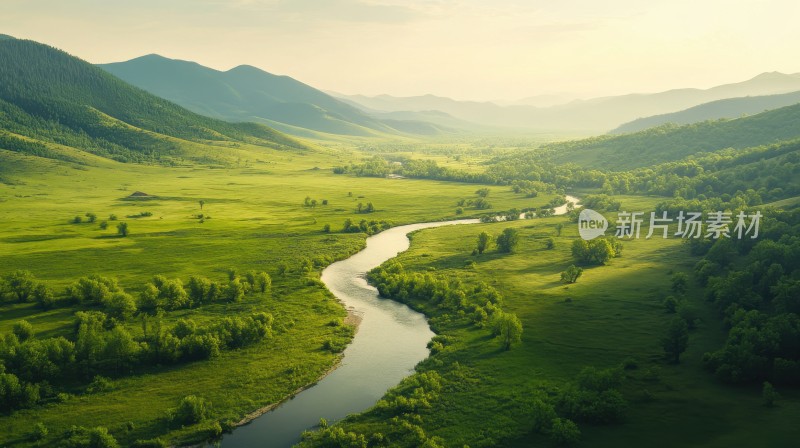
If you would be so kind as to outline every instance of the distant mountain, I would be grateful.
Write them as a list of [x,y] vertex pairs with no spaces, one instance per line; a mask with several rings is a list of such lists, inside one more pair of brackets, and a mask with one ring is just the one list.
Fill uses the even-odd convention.
[[169,59],[158,55],[148,55],[125,62],[98,65],[118,77],[149,92],[175,102],[197,113],[225,120],[263,122],[289,133],[306,134],[305,130],[347,135],[370,135],[380,133],[414,132],[415,129],[424,128],[423,133],[436,132],[436,126],[418,123],[384,122],[321,91],[287,76],[278,76],[251,66],[243,65],[227,71],[218,71],[193,62]]
[[233,124],[199,115],[128,84],[95,66],[54,48],[28,40],[0,39],[0,148],[49,157],[58,156],[51,148],[60,144],[121,161],[154,161],[166,158],[191,158],[199,155],[186,152],[178,139],[203,142],[212,141],[247,142],[279,148],[305,149],[301,143],[266,126],[250,123]]
[[524,98],[512,101],[493,101],[497,104],[502,106],[517,105],[524,105],[538,107],[550,107],[564,104],[579,99],[577,96],[564,93],[558,93],[556,94],[543,94]]
[[703,152],[709,152],[728,148],[739,149],[771,144],[783,141],[800,138],[800,103],[755,115],[731,120],[708,121],[682,126],[668,124],[635,133],[613,136],[605,136],[575,141],[550,144],[545,146],[546,157],[557,163],[575,163],[583,167],[614,170],[624,170],[677,160]]
[[702,104],[682,111],[639,119],[626,123],[611,131],[612,134],[617,134],[635,132],[668,123],[672,123],[681,125],[695,123],[708,120],[715,120],[725,118],[737,118],[743,115],[751,115],[778,108],[800,103],[800,92],[793,92],[787,94],[734,98],[720,100]]
[[638,118],[678,111],[704,103],[717,100],[736,97],[769,95],[800,91],[800,74],[773,73],[765,73],[743,82],[719,86],[705,90],[697,89],[680,89],[650,94],[633,94],[574,101],[549,107],[537,107],[526,105],[512,105],[502,106],[489,102],[456,101],[452,99],[430,95],[408,97],[348,95],[339,97],[364,108],[386,112],[436,110],[441,111],[463,120],[489,125],[545,131],[606,132],[622,124]]

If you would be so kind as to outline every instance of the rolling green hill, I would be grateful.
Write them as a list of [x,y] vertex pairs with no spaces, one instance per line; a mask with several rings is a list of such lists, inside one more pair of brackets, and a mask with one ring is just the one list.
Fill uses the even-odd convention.
[[177,105],[129,85],[97,67],[57,49],[28,40],[0,39],[0,138],[3,148],[53,158],[61,157],[52,145],[63,145],[122,161],[152,161],[178,157],[192,158],[193,154],[185,152],[181,141],[209,142],[246,142],[278,148],[304,149],[303,144],[266,126],[249,123],[233,124],[195,114]]
[[[226,120],[263,122],[280,127],[287,132],[293,132],[293,126],[327,133],[349,135],[370,135],[376,132],[384,133],[413,132],[415,128],[405,123],[393,126],[371,117],[365,113],[291,77],[275,75],[251,66],[242,65],[223,72],[212,69],[193,62],[169,59],[158,55],[147,55],[130,61],[100,65],[100,67],[128,82],[152,93],[175,102],[198,113]],[[423,129],[426,133],[432,131],[430,126]]]
[[552,144],[546,146],[552,160],[558,163],[573,162],[583,167],[618,171],[648,166],[664,162],[678,160],[693,154],[729,148],[739,149],[769,144],[800,137],[800,105],[794,105],[748,117],[731,120],[708,121],[684,126],[669,124],[632,134],[617,136],[605,136],[576,141]]
[[702,104],[682,111],[642,118],[626,123],[613,130],[610,134],[618,134],[635,132],[669,123],[681,125],[690,124],[710,120],[731,119],[763,112],[800,103],[800,92],[792,92],[786,94],[733,98],[725,99]]

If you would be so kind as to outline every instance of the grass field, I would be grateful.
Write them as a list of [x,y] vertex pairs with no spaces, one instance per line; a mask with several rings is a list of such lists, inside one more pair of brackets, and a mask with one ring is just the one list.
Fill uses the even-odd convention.
[[[700,365],[703,353],[719,348],[726,338],[720,320],[696,285],[690,286],[685,299],[695,307],[702,322],[690,334],[689,348],[678,365],[666,364],[659,340],[671,316],[661,302],[670,293],[670,277],[675,272],[689,272],[698,259],[691,257],[678,239],[633,240],[624,243],[623,257],[613,259],[609,265],[587,268],[577,283],[566,286],[558,274],[571,264],[570,243],[577,238],[577,226],[560,216],[541,220],[424,230],[414,235],[411,249],[397,258],[409,272],[432,272],[447,278],[462,278],[466,283],[487,282],[504,296],[503,310],[517,314],[524,327],[521,343],[507,352],[488,332],[446,317],[446,311],[419,301],[411,305],[431,316],[448,342],[443,350],[422,364],[421,370],[439,372],[444,379],[442,389],[428,407],[391,420],[378,409],[350,418],[341,425],[345,430],[363,434],[384,433],[403,446],[411,446],[400,427],[402,420],[421,426],[426,437],[440,437],[439,444],[447,447],[476,446],[551,446],[551,441],[532,431],[531,402],[544,389],[561,388],[574,380],[583,367],[613,368],[628,358],[636,361],[637,369],[626,370],[623,391],[629,403],[623,423],[605,426],[581,424],[583,447],[649,446],[656,447],[694,446],[701,447],[761,446],[794,447],[800,430],[795,423],[800,415],[800,399],[794,391],[786,391],[778,407],[764,408],[759,388],[734,388],[720,384]],[[481,230],[497,235],[509,225],[519,229],[521,241],[515,254],[501,255],[491,251],[479,256],[470,255]],[[650,211],[658,198],[621,197],[624,209]],[[544,246],[546,237],[555,237],[556,248],[550,251]],[[565,224],[562,236],[556,237],[555,224]]]
[[[93,273],[116,278],[129,293],[136,295],[150,278],[158,274],[187,281],[191,274],[223,281],[229,268],[266,270],[274,279],[272,298],[226,305],[218,304],[170,312],[164,317],[167,324],[188,316],[200,324],[225,316],[265,310],[275,315],[277,333],[264,344],[224,353],[216,360],[138,371],[133,375],[115,379],[113,391],[91,394],[85,393],[85,385],[70,385],[70,397],[64,403],[52,403],[0,417],[0,446],[21,446],[32,443],[28,438],[34,423],[42,422],[48,427],[51,441],[56,440],[72,425],[106,426],[122,444],[167,433],[164,413],[186,395],[199,394],[213,403],[213,421],[237,421],[248,412],[281,400],[300,387],[313,382],[336,362],[337,355],[322,349],[322,342],[334,336],[336,328],[327,324],[344,317],[344,310],[318,282],[313,281],[320,267],[361,249],[366,235],[339,233],[345,219],[385,220],[395,224],[454,218],[457,200],[475,197],[476,185],[404,179],[361,178],[332,174],[330,168],[344,162],[341,151],[331,149],[285,152],[249,146],[223,147],[200,145],[208,152],[219,151],[229,163],[226,167],[183,166],[171,167],[123,164],[75,152],[84,165],[47,160],[0,150],[0,276],[17,269],[27,269],[59,292],[80,277]],[[0,334],[8,333],[20,318],[31,322],[39,338],[72,334],[75,308],[38,309],[34,304],[0,303]],[[552,196],[525,199],[501,187],[490,187],[494,210],[544,205]],[[203,428],[191,427],[171,432],[167,438],[173,442],[192,441]],[[115,220],[104,231],[98,226],[112,214],[130,227],[129,237],[117,237]],[[306,257],[316,264],[310,280],[298,268]],[[373,203],[376,211],[369,214],[355,213],[357,203]],[[140,322],[135,318],[125,324],[134,335],[141,334]],[[306,196],[319,200],[315,208],[303,206]],[[96,223],[86,223],[85,213],[97,214]],[[137,191],[150,195],[136,200],[128,197]],[[353,161],[370,156],[350,151]],[[279,264],[288,266],[286,275],[278,275]],[[78,225],[70,222],[76,215],[85,220]],[[323,225],[330,224],[333,233],[323,233]],[[475,212],[467,207],[464,216]]]

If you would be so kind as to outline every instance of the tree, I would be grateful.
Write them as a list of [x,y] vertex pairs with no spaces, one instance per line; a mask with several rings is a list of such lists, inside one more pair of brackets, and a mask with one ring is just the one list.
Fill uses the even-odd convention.
[[39,307],[46,310],[52,308],[56,303],[56,299],[51,289],[44,284],[40,282],[36,286],[32,295],[33,300],[37,303]]
[[687,349],[689,337],[688,326],[686,322],[680,317],[676,316],[670,322],[666,334],[662,339],[662,346],[669,359],[676,364],[680,362],[680,355]]
[[178,426],[189,425],[201,422],[209,417],[211,412],[211,403],[200,397],[194,395],[190,395],[183,398],[177,408],[170,410],[169,414],[169,418],[172,423]]
[[563,229],[563,224],[561,223],[559,223],[555,225],[556,234],[559,238],[560,237]]
[[484,198],[488,196],[490,192],[489,188],[480,188],[482,189],[478,189],[475,193],[476,194],[482,198]]
[[478,236],[477,248],[478,254],[482,254],[488,247],[491,237],[487,232],[481,232]]
[[556,244],[555,240],[551,237],[550,237],[546,239],[545,244],[546,249],[550,250],[555,249],[556,245]]
[[331,225],[329,224],[325,224],[323,227],[323,232],[326,233],[330,233],[331,231]]
[[85,216],[87,217],[87,221],[90,223],[94,223],[95,222],[97,218],[96,214],[92,213],[86,213]]
[[157,287],[151,283],[148,283],[140,294],[138,304],[139,309],[148,313],[148,314],[155,315],[157,311],[161,306],[161,301],[159,297],[159,291]]
[[366,213],[370,213],[374,212],[375,209],[373,204],[370,202],[368,202],[365,211]]
[[33,327],[30,323],[25,320],[20,320],[14,324],[12,331],[17,338],[20,342],[24,342],[34,336],[34,332]]
[[200,200],[198,201],[200,208],[200,209],[202,212],[205,202],[204,200]]
[[129,232],[128,225],[124,222],[120,222],[117,226],[117,232],[121,237],[125,237],[128,236]]
[[103,346],[100,358],[102,364],[116,372],[120,373],[134,365],[135,365],[140,348],[128,331],[122,326],[117,326],[112,329],[108,335]]
[[259,272],[255,277],[255,282],[254,286],[262,293],[265,293],[271,290],[272,281],[269,275],[265,272]]
[[102,304],[112,293],[123,291],[118,285],[116,279],[104,277],[97,275],[92,275],[88,277],[83,277],[67,288],[66,293],[68,297],[75,302],[96,305]]
[[103,427],[97,427],[89,431],[89,442],[88,446],[92,448],[118,448],[119,445],[115,438],[108,432],[107,428]]
[[196,276],[191,276],[188,283],[188,294],[192,304],[196,306],[203,303],[211,302],[212,298],[208,296],[211,289],[211,281],[204,277]]
[[494,321],[494,333],[501,338],[502,343],[505,350],[510,350],[512,345],[520,341],[523,330],[522,324],[515,314],[497,312]]
[[568,446],[577,443],[580,439],[580,431],[577,425],[572,420],[560,418],[556,418],[552,420],[550,431],[550,438],[557,444],[563,446]]
[[103,303],[105,311],[109,316],[122,321],[128,320],[137,310],[136,303],[133,297],[126,293],[122,292],[116,292],[104,300]]
[[779,397],[779,395],[772,384],[768,382],[764,382],[762,389],[762,397],[764,405],[768,407],[773,407],[776,401]]
[[227,286],[224,291],[224,295],[225,299],[229,302],[238,302],[244,297],[245,293],[244,287],[237,277],[229,282]]
[[497,247],[499,252],[506,253],[512,253],[519,242],[519,236],[518,231],[514,228],[507,228],[503,230],[502,234],[497,237],[496,242]]
[[30,299],[35,292],[39,283],[31,272],[26,270],[16,270],[4,277],[6,287],[8,292],[15,296],[16,300],[21,303],[26,302]]
[[583,273],[583,269],[574,265],[570,265],[566,270],[561,273],[561,281],[565,283],[576,283],[578,279]]
[[159,288],[159,297],[165,308],[173,310],[187,307],[191,305],[188,294],[184,288],[181,280],[176,278],[176,279],[164,281]]
[[34,427],[33,431],[31,435],[32,440],[39,441],[43,439],[48,435],[49,431],[47,427],[41,422],[38,422]]
[[688,285],[688,275],[682,272],[679,272],[672,275],[671,280],[671,287],[672,291],[676,293],[681,295],[685,293]]
[[613,245],[607,238],[599,238],[589,241],[578,239],[573,242],[571,250],[573,258],[582,263],[589,264],[606,264],[610,259],[619,255],[621,251],[621,244],[615,241]]

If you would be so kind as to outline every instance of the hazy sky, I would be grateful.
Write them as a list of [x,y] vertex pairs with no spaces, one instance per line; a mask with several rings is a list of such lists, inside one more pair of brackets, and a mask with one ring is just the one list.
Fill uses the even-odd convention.
[[359,0],[0,0],[0,33],[45,42],[94,63],[121,61],[151,53],[193,61],[222,70],[246,63],[277,74],[285,74],[322,89],[350,93],[408,95],[431,93],[462,99],[515,99],[533,95],[566,92],[587,96],[658,91],[679,87],[705,87],[743,80],[765,71],[800,72],[800,1],[785,0]]

